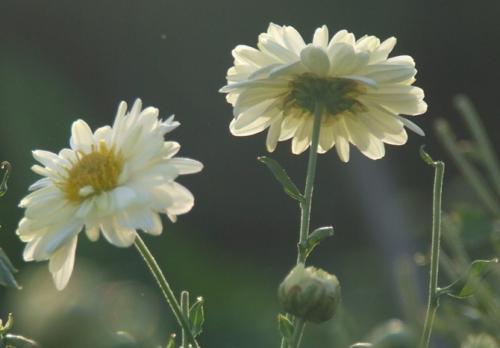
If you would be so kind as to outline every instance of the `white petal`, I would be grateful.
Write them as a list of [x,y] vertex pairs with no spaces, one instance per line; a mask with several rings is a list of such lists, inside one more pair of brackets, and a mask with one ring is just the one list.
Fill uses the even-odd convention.
[[273,152],[275,150],[280,134],[283,117],[280,114],[280,116],[275,118],[275,119],[271,124],[268,131],[266,139],[266,145],[267,149],[269,152]]
[[87,236],[90,241],[94,242],[98,240],[100,235],[100,231],[98,226],[92,226],[86,225],[85,228],[85,232]]
[[194,198],[190,191],[183,186],[175,182],[168,185],[168,194],[171,198],[172,204],[166,208],[167,214],[178,215],[186,213],[190,211],[194,204]]
[[292,154],[299,154],[305,151],[309,146],[311,142],[312,131],[313,123],[313,117],[304,118],[294,137],[292,141]]
[[176,157],[169,160],[169,164],[173,166],[177,169],[178,173],[183,175],[187,174],[191,174],[200,172],[203,168],[203,164],[199,161],[187,158]]
[[349,162],[349,140],[348,142],[349,137],[348,133],[346,129],[343,116],[340,116],[338,120],[333,125],[335,145],[336,150],[339,157],[343,162]]
[[267,100],[259,104],[258,104],[242,113],[230,123],[230,130],[233,135],[239,136],[243,136],[255,134],[263,130],[268,127],[272,120],[272,117],[279,111],[271,112],[270,108],[274,106],[275,100]]
[[416,133],[416,134],[421,136],[425,136],[425,132],[417,125],[413,122],[405,118],[401,117],[399,117],[399,118],[404,125],[409,129]]
[[66,286],[71,276],[73,270],[77,243],[77,235],[72,240],[68,242],[56,251],[50,258],[49,265],[49,269],[52,274],[55,285],[58,290],[63,290]]
[[283,29],[283,39],[286,46],[291,50],[297,54],[299,54],[302,49],[306,46],[304,41],[302,37],[298,31],[294,28],[290,26],[285,26]]
[[326,49],[328,44],[329,35],[327,26],[323,25],[322,27],[316,29],[316,30],[313,37],[313,45]]
[[101,224],[100,227],[102,233],[108,242],[118,247],[128,247],[132,245],[135,241],[136,233],[135,229],[126,228],[113,221],[109,221]]
[[346,117],[345,120],[347,128],[348,126],[351,141],[364,155],[371,159],[378,159],[382,158],[385,154],[384,146],[381,140],[374,136],[366,126],[361,122],[354,118]]
[[334,136],[332,127],[324,126],[322,125],[320,129],[320,136],[319,141],[318,152],[323,153],[327,152],[329,150],[333,147],[335,143],[334,140]]
[[391,37],[382,42],[379,47],[377,47],[371,55],[370,58],[370,63],[376,63],[387,59],[389,55],[395,46],[397,41],[395,37]]
[[330,68],[330,63],[329,58],[325,51],[321,48],[309,45],[301,51],[300,55],[302,63],[307,67],[310,71],[319,76],[326,76]]
[[80,119],[73,123],[72,128],[72,135],[70,139],[70,144],[72,149],[76,151],[78,150],[86,153],[90,152],[93,144],[94,144],[94,140],[92,132],[90,128],[86,122]]

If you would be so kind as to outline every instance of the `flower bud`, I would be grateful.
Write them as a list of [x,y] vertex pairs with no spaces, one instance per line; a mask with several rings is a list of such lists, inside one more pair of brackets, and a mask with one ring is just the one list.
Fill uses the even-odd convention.
[[332,318],[336,312],[339,304],[341,295],[339,282],[335,276],[314,267],[309,267],[305,268],[304,264],[300,263],[292,270],[280,285],[278,293],[279,299],[285,311],[309,322],[320,323]]

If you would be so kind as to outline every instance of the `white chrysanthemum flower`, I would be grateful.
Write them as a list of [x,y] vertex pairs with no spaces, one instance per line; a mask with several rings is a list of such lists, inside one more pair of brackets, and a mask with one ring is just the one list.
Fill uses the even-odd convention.
[[131,110],[127,114],[127,105],[123,101],[119,106],[113,127],[105,126],[93,132],[83,120],[73,122],[69,148],[62,149],[58,154],[40,150],[33,151],[34,158],[43,165],[33,165],[33,171],[44,177],[30,186],[31,193],[20,202],[20,207],[26,208],[25,217],[20,221],[17,233],[22,241],[27,242],[23,256],[26,261],[36,261],[49,260],[49,268],[58,289],[63,289],[69,281],[73,268],[78,235],[84,228],[89,239],[96,242],[101,232],[110,243],[120,247],[128,247],[134,243],[137,228],[155,236],[162,233],[162,224],[159,214],[164,212],[174,222],[177,215],[186,213],[193,207],[194,197],[185,187],[174,181],[178,175],[200,172],[203,164],[193,159],[174,157],[181,147],[177,142],[164,140],[164,135],[180,125],[172,116],[164,121],[158,119],[159,110],[150,106],[142,110],[142,101],[136,100]]
[[356,41],[353,34],[343,30],[336,33],[330,41],[327,27],[323,26],[315,31],[312,43],[306,44],[301,36],[293,27],[270,24],[267,33],[260,34],[257,49],[239,44],[233,51],[234,65],[227,71],[228,84],[220,90],[227,94],[227,99],[234,107],[234,118],[230,125],[231,133],[237,136],[246,136],[255,134],[269,128],[266,141],[268,151],[274,151],[278,141],[292,139],[292,152],[298,155],[310,147],[315,107],[319,101],[323,107],[318,150],[321,154],[335,146],[340,159],[346,163],[349,159],[349,143],[355,145],[363,154],[372,159],[379,159],[385,155],[384,143],[402,146],[408,139],[404,126],[423,136],[423,131],[413,123],[399,115],[419,115],[427,110],[423,89],[412,86],[416,72],[414,60],[409,56],[388,57],[397,42],[394,36],[382,42],[376,36],[364,36]]

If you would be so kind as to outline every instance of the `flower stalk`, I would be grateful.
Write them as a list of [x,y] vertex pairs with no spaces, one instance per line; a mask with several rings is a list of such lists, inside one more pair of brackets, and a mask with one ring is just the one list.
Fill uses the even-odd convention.
[[439,303],[437,294],[438,290],[438,281],[439,261],[441,234],[441,217],[442,213],[441,208],[444,171],[444,163],[440,161],[433,161],[429,163],[435,168],[435,172],[433,192],[433,215],[432,230],[431,253],[429,280],[429,290],[427,307],[424,326],[419,346],[421,348],[428,348],[430,341],[433,325]]
[[317,151],[319,140],[321,121],[323,110],[321,103],[316,103],[314,113],[314,119],[311,143],[308,162],[304,195],[304,202],[300,204],[301,210],[300,235],[298,246],[298,254],[297,263],[305,263],[307,256],[306,252],[302,246],[306,243],[307,238],[309,234],[310,224],[310,219],[312,200],[317,163]]
[[140,236],[136,235],[135,245],[137,250],[144,260],[154,277],[174,315],[179,325],[182,329],[183,335],[186,335],[187,341],[191,344],[193,348],[200,348],[193,334],[188,320],[184,314],[181,307],[176,298],[161,269],[150,251]]
[[[298,246],[297,264],[302,263],[304,264],[307,258],[307,251],[304,245],[306,244],[310,228],[310,218],[314,185],[317,163],[317,151],[319,140],[321,121],[323,110],[322,104],[317,102],[315,106],[313,129],[306,176],[306,180],[304,192],[304,201],[300,204],[301,212],[300,232]],[[300,342],[305,325],[304,321],[300,319],[296,319],[295,321],[292,348],[297,348],[300,346]],[[287,343],[284,337],[281,342],[281,348],[287,348]]]

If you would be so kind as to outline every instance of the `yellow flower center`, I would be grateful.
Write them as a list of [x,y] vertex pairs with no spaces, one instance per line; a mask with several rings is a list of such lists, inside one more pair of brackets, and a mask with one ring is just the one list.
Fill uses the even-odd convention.
[[359,96],[365,93],[366,87],[359,82],[351,79],[330,77],[331,78],[319,77],[313,74],[308,73],[298,76],[290,82],[290,89],[285,101],[285,111],[295,108],[299,108],[313,113],[317,103],[321,103],[325,108],[326,113],[332,116],[339,114],[346,111],[352,111],[357,112],[365,109],[362,103],[357,100]]
[[105,143],[101,142],[98,146],[93,146],[92,151],[86,154],[82,154],[72,168],[68,169],[67,177],[60,187],[68,200],[74,202],[81,202],[89,196],[112,190],[118,185],[118,179],[123,167],[123,159],[120,153],[115,152],[112,148],[110,150]]

